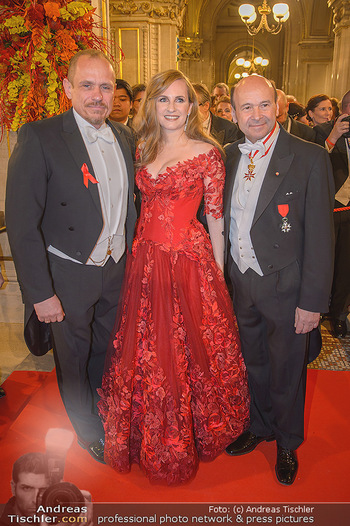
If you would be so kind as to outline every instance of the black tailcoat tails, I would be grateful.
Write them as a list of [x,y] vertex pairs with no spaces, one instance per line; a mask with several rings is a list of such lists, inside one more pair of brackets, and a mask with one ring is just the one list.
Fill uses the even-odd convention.
[[[91,442],[104,435],[96,409],[97,394],[96,389],[101,383],[105,353],[115,317],[125,264],[125,255],[117,264],[110,258],[104,267],[85,265],[99,237],[104,223],[97,185],[88,183],[88,188],[84,183],[82,167],[85,162],[94,177],[92,164],[72,111],[41,121],[23,125],[18,136],[18,140],[9,162],[6,203],[6,218],[10,244],[25,305],[25,321],[27,342],[31,351],[37,354],[43,354],[49,346],[47,333],[38,322],[32,305],[43,301],[57,294],[62,304],[65,315],[64,322],[51,324],[58,381],[62,398],[69,416],[78,435],[83,441]],[[134,200],[133,138],[127,127],[108,122],[120,146],[126,164],[129,184],[126,229],[127,247],[131,249],[136,215]],[[83,264],[75,263],[48,253],[46,248],[50,245]]]
[[[237,143],[230,145],[226,148],[227,160],[224,201],[226,261],[233,286],[234,305],[239,325],[243,353],[247,367],[251,394],[251,431],[258,436],[275,435],[278,445],[288,449],[295,449],[303,442],[304,433],[303,422],[308,336],[294,333],[295,307],[314,312],[324,312],[328,307],[333,265],[333,241],[332,208],[334,189],[331,167],[326,151],[318,146],[299,139],[281,129],[262,185],[250,231],[252,244],[263,273],[262,277],[249,268],[243,275],[230,256],[229,232],[231,202],[234,182],[241,154]],[[283,231],[281,210],[286,211],[290,230]]]

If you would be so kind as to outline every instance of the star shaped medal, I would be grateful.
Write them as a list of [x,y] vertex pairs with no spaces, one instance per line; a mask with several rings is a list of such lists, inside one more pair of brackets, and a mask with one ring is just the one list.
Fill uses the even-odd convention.
[[[250,162],[248,165],[248,173],[245,173],[244,178],[245,180],[250,181],[255,178],[254,168],[255,170],[255,165],[253,161],[253,157],[249,153],[249,158]],[[254,155],[257,153],[256,151]]]
[[291,225],[288,221],[288,219],[287,215],[289,211],[289,206],[288,204],[284,204],[282,205],[278,205],[278,211],[282,218],[282,222],[280,226],[282,232],[287,233],[291,230]]

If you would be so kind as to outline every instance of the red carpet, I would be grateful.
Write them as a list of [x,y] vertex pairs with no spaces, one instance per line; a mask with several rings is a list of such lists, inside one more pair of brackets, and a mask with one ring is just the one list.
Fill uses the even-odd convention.
[[[223,454],[212,463],[201,464],[196,479],[187,485],[175,488],[152,486],[135,465],[129,475],[118,475],[110,468],[96,462],[74,442],[68,453],[64,480],[72,482],[80,488],[89,490],[95,502],[201,502],[214,503],[237,502],[301,502],[305,503],[324,502],[348,502],[350,494],[348,479],[350,470],[350,420],[349,415],[350,373],[319,370],[309,370],[306,406],[306,441],[298,450],[300,467],[297,479],[291,488],[278,485],[274,476],[275,443],[262,443],[250,455],[234,458]],[[1,476],[0,503],[6,502],[11,495],[10,490],[11,468],[15,459],[28,451],[44,451],[44,436],[50,427],[71,428],[59,396],[54,373],[15,372],[5,382],[6,397],[0,400],[0,421],[1,451],[0,470]]]

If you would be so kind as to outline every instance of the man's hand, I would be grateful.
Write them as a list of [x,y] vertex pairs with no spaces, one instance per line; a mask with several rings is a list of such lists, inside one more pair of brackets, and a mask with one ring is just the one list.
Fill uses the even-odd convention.
[[309,332],[318,326],[320,318],[320,313],[317,313],[304,310],[297,307],[295,313],[295,321],[294,325],[296,334],[304,334]]
[[47,323],[54,322],[61,322],[64,318],[65,315],[60,301],[56,295],[48,299],[41,302],[34,304],[34,308],[37,315],[39,321]]
[[333,128],[328,138],[331,143],[335,144],[340,137],[345,133],[349,131],[349,122],[347,121],[343,121],[344,118],[349,116],[348,114],[344,113],[340,115],[335,123]]

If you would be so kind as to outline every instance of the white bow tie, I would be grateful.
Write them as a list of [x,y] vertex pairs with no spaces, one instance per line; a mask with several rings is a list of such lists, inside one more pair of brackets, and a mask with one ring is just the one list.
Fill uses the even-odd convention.
[[264,153],[265,155],[265,145],[260,141],[255,142],[257,143],[247,143],[239,144],[238,147],[240,149],[241,153],[249,155],[252,152],[257,151],[263,155]]
[[91,143],[95,142],[99,138],[109,143],[113,143],[115,140],[114,134],[109,126],[106,127],[101,130],[89,126],[89,127],[86,128],[86,135],[89,142]]

